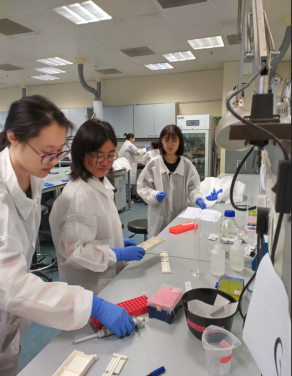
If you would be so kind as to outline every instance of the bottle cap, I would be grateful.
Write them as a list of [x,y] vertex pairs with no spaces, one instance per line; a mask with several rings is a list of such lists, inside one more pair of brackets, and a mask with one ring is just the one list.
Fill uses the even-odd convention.
[[225,210],[224,215],[226,217],[235,217],[235,211],[233,210]]

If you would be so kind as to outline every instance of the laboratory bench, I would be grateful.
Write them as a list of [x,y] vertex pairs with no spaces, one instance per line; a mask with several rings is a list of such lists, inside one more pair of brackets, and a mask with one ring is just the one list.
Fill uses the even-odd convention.
[[[41,370],[42,376],[51,376],[75,349],[88,354],[96,354],[98,358],[85,375],[91,376],[103,374],[114,353],[126,355],[128,358],[119,375],[131,376],[146,375],[163,365],[166,370],[165,375],[173,376],[182,375],[194,375],[207,376],[205,353],[202,342],[193,335],[188,328],[186,319],[182,307],[171,325],[153,318],[146,321],[144,326],[137,332],[133,332],[130,336],[120,339],[113,335],[102,339],[96,338],[75,345],[71,342],[92,334],[96,331],[90,322],[81,329],[72,331],[63,331],[50,343],[20,372],[18,376],[38,376]],[[165,239],[164,243],[144,256],[140,262],[130,262],[110,283],[98,296],[113,303],[117,303],[140,296],[144,293],[150,298],[163,284],[185,289],[185,282],[191,282],[192,288],[199,288],[203,287],[214,288],[219,278],[214,276],[210,273],[210,261],[202,259],[199,267],[205,271],[205,276],[198,278],[191,276],[190,271],[194,266],[194,237],[192,231],[177,235],[170,234],[166,228],[158,236]],[[232,332],[242,343],[238,349],[233,350],[230,375],[239,376],[251,375],[256,376],[261,374],[242,337],[243,321],[238,313],[234,317]],[[246,194],[256,196],[259,189],[259,180],[257,176],[240,175],[237,179],[247,184]],[[227,261],[225,274],[231,277],[244,278],[246,283],[251,277],[254,271],[247,267],[241,272],[231,270]],[[201,248],[214,246],[214,242],[206,239],[214,223],[202,221],[202,229]],[[162,274],[159,250],[166,250],[169,254],[171,274]],[[245,213],[236,212],[236,218],[240,227],[244,221]],[[231,206],[223,204],[215,204],[214,209],[222,212]],[[171,224],[187,222],[187,218],[176,218]]]

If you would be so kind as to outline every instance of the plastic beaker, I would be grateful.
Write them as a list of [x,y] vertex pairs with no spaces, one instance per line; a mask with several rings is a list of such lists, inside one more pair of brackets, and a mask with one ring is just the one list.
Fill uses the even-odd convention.
[[232,354],[232,350],[242,344],[233,334],[226,330],[214,325],[211,325],[204,330],[202,337],[202,342],[203,346],[206,351],[206,364],[208,373],[212,375],[216,375],[220,376],[229,374],[230,370]]
[[245,242],[253,246],[255,246],[257,243],[257,237],[256,230],[254,226],[245,226],[246,234],[245,238]]

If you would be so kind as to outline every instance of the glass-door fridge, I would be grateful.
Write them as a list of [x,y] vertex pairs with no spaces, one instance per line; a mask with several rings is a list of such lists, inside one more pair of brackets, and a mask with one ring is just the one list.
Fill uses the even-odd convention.
[[214,171],[216,163],[216,154],[214,138],[214,118],[209,115],[179,115],[177,118],[177,125],[182,131],[184,139],[184,156],[190,160],[194,164],[199,174],[201,182],[207,177],[214,176]]

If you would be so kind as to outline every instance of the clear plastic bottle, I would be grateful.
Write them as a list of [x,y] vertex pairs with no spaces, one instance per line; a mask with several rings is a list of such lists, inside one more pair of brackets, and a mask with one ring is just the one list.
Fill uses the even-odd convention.
[[219,238],[222,243],[224,243],[233,242],[237,240],[238,236],[238,226],[235,220],[234,219],[235,215],[235,211],[233,210],[225,210],[224,215],[225,217],[221,224],[219,228]]
[[230,257],[230,268],[235,271],[242,271],[244,268],[244,248],[240,242],[239,241],[235,241],[234,245],[231,246]]
[[221,276],[225,274],[225,252],[220,244],[215,244],[214,249],[212,249],[211,254],[211,273],[216,276]]

